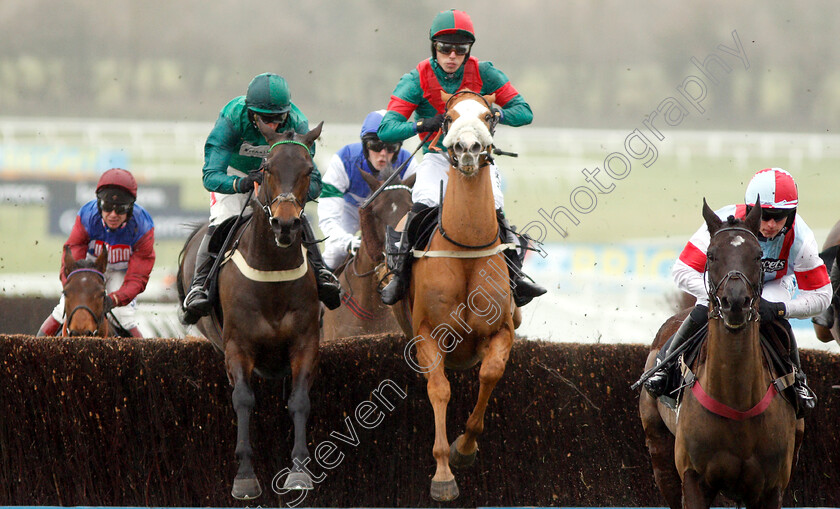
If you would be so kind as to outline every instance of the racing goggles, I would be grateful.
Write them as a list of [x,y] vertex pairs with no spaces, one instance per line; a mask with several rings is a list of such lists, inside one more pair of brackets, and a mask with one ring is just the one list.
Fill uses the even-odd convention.
[[386,149],[389,153],[395,153],[399,151],[401,147],[401,142],[391,143],[386,143],[379,140],[374,140],[372,141],[366,141],[366,148],[374,152],[379,152]]
[[780,222],[789,216],[790,211],[786,209],[768,209],[762,208],[762,212],[761,219],[765,221],[773,220],[777,222]]
[[456,44],[439,41],[435,41],[434,44],[435,50],[440,53],[448,55],[453,51],[458,55],[463,55],[467,54],[470,50],[472,44],[466,43]]
[[100,210],[105,213],[115,212],[121,215],[127,214],[132,208],[133,204],[130,203],[126,204],[120,204],[100,199],[99,204]]
[[269,124],[273,123],[284,124],[288,116],[288,113],[271,114],[265,113],[258,113],[259,117],[266,123]]

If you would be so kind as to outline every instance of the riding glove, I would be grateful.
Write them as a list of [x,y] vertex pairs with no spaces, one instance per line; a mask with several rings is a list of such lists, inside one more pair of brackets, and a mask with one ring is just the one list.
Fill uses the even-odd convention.
[[361,237],[353,237],[349,242],[346,249],[351,255],[355,255],[358,251],[360,247],[361,241]]
[[496,104],[492,104],[491,109],[495,118],[496,118],[496,122],[499,123],[503,120],[504,116],[504,112],[502,108]]
[[239,178],[235,183],[234,187],[237,192],[242,193],[248,192],[254,189],[254,183],[262,183],[263,177],[263,172],[259,169],[250,172],[247,176]]
[[775,319],[785,318],[786,311],[786,307],[784,303],[780,302],[771,302],[762,297],[759,304],[759,314],[762,322],[769,322]]
[[104,301],[104,309],[103,314],[106,314],[114,308],[116,304],[115,300],[113,296],[109,294],[105,296]]
[[418,133],[429,132],[434,132],[439,130],[443,123],[445,115],[440,113],[432,117],[420,119],[416,124],[416,130]]

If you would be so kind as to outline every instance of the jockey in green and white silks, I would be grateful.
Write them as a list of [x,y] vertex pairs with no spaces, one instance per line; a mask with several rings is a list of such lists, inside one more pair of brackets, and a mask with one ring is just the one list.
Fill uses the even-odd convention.
[[[224,106],[205,144],[205,159],[202,178],[205,189],[211,192],[210,225],[197,253],[196,270],[190,290],[183,304],[186,323],[193,323],[209,312],[212,306],[206,283],[213,260],[208,248],[215,228],[225,220],[240,213],[246,203],[249,192],[263,179],[259,169],[263,158],[239,154],[244,143],[256,146],[267,146],[267,142],[257,127],[255,117],[259,116],[266,124],[277,132],[293,131],[300,134],[309,132],[308,119],[292,101],[287,81],[277,74],[265,73],[257,76],[249,84],[246,95],[234,98]],[[325,267],[306,216],[301,212],[305,244],[308,248],[309,260],[315,268],[318,276],[319,297],[330,308],[339,307],[340,287],[334,277]],[[310,187],[307,200],[315,200],[320,194],[322,185],[320,172],[315,166],[310,177]],[[314,142],[309,152],[314,158],[315,148]]]
[[[434,19],[429,33],[432,57],[422,61],[411,71],[401,78],[392,95],[378,133],[379,138],[384,142],[400,142],[417,134],[424,143],[424,157],[417,169],[417,175],[412,194],[414,205],[408,220],[426,208],[439,205],[442,181],[445,190],[448,179],[449,160],[441,139],[430,145],[443,122],[445,106],[441,97],[441,90],[451,94],[466,89],[485,95],[495,94],[494,112],[498,123],[515,127],[531,124],[533,117],[531,108],[502,71],[495,68],[491,62],[480,62],[469,54],[476,39],[472,22],[465,12],[454,10],[440,12]],[[404,238],[399,244],[404,247],[391,258],[390,267],[395,276],[382,293],[383,303],[393,304],[401,299],[407,287],[408,270],[407,243]],[[506,253],[512,277],[511,285],[517,307],[524,305],[536,297],[547,291],[521,274],[521,257],[514,251]],[[518,239],[512,233],[502,211],[504,203],[498,170],[494,163],[490,167],[494,200],[502,231],[509,235],[505,241],[516,243]]]

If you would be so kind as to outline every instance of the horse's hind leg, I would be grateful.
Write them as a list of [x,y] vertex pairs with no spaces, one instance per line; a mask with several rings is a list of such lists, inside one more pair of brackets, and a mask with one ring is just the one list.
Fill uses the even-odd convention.
[[250,385],[253,368],[253,360],[246,356],[234,341],[228,340],[225,350],[225,357],[228,376],[233,388],[232,400],[237,419],[237,442],[235,453],[239,461],[239,465],[231,493],[234,498],[245,500],[257,498],[262,492],[259,482],[254,472],[252,460],[253,452],[250,441],[249,433],[250,417],[255,404],[255,396]]
[[[294,425],[294,444],[292,452],[293,465],[290,472],[286,478],[284,489],[313,489],[313,480],[306,465],[309,460],[309,453],[306,443],[306,426],[311,407],[309,395],[309,391],[312,384],[312,373],[318,354],[318,330],[309,333],[308,337],[315,337],[310,341],[306,342],[306,347],[294,352],[291,359],[292,381],[292,389],[288,403],[288,409]],[[321,479],[315,478],[316,482],[323,480],[323,474]]]
[[512,345],[513,335],[511,330],[503,328],[490,338],[479,372],[480,387],[476,405],[467,421],[464,434],[458,437],[450,446],[450,465],[456,468],[470,466],[474,461],[478,448],[477,439],[484,429],[484,417],[490,396],[496,385],[503,375]]
[[659,413],[656,400],[643,389],[640,398],[640,414],[653,469],[655,481],[667,503],[672,509],[676,509],[682,507],[682,482],[675,465],[675,439],[666,426]]

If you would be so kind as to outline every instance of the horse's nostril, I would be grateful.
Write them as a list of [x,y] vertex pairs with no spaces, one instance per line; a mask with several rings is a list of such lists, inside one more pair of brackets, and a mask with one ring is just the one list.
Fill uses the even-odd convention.
[[470,150],[470,152],[474,154],[478,154],[481,150],[481,144],[477,142],[475,142],[471,145]]

